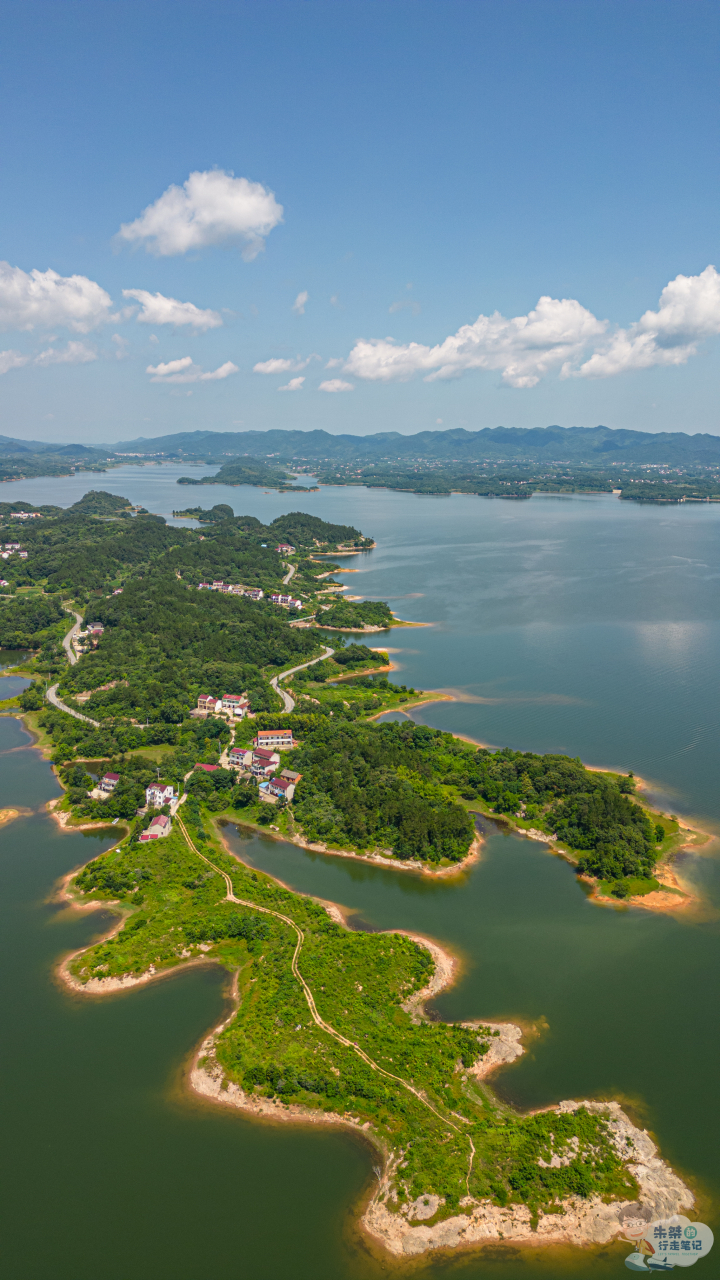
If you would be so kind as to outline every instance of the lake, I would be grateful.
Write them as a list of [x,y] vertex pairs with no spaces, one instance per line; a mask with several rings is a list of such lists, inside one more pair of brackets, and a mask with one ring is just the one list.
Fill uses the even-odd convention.
[[[373,1155],[351,1135],[253,1123],[193,1099],[182,1087],[184,1063],[224,1008],[222,973],[198,970],[103,1001],[71,996],[52,979],[57,957],[84,944],[107,924],[107,914],[80,915],[47,902],[57,878],[110,845],[110,836],[61,833],[41,808],[60,788],[17,720],[0,720],[0,803],[29,811],[0,832],[2,1056],[4,1272],[20,1280],[200,1280],[209,1273],[259,1280],[373,1280],[395,1266],[368,1250],[355,1228],[357,1206],[372,1184]],[[401,684],[453,693],[455,699],[418,708],[415,719],[494,745],[576,754],[588,763],[635,770],[663,807],[720,834],[717,658],[720,598],[717,588],[720,509],[710,504],[647,508],[608,496],[538,497],[522,502],[327,488],[303,496],[213,485],[191,493],[193,506],[224,502],[266,521],[295,508],[355,526],[377,538],[375,551],[343,559],[349,594],[389,600],[399,617],[430,626],[394,629],[388,638]],[[463,957],[462,977],[435,1005],[442,1018],[515,1017],[537,1028],[526,1056],[495,1079],[498,1092],[524,1109],[568,1098],[617,1098],[658,1137],[663,1155],[701,1192],[702,1216],[717,1227],[719,1116],[717,1097],[720,881],[716,842],[680,860],[680,874],[701,894],[702,908],[681,919],[590,903],[567,865],[538,845],[489,826],[481,860],[459,880],[433,884],[409,874],[315,854],[228,826],[227,836],[238,855],[297,888],[343,904],[356,927],[414,929],[435,937]],[[583,1252],[497,1250],[414,1262],[419,1275],[462,1280],[616,1276],[624,1271],[625,1244]],[[69,505],[91,487],[108,489],[165,516],[191,499],[175,482],[188,466],[123,467],[103,475],[24,481],[8,486],[7,498]]]

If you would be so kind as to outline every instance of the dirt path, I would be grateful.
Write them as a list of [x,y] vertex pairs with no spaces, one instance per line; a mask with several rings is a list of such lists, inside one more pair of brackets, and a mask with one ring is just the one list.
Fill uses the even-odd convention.
[[[298,962],[304,941],[304,933],[291,918],[281,913],[235,896],[230,875],[219,868],[197,849],[181,819],[175,818],[189,848],[224,879],[226,886],[226,900],[239,904],[275,917],[295,931],[297,940],[291,964],[292,973],[301,984],[310,1013],[316,1025],[345,1047],[352,1049],[371,1069],[396,1082],[412,1094],[443,1123],[458,1133],[463,1132],[458,1126],[439,1113],[423,1095],[405,1080],[381,1067],[373,1060],[354,1042],[348,1039],[324,1020],[318,1012],[312,992],[299,969]],[[469,1178],[475,1151],[468,1134],[471,1150],[471,1164],[468,1173]]]

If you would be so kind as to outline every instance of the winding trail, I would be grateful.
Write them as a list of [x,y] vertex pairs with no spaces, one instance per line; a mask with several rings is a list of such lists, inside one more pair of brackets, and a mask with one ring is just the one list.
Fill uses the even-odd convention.
[[282,580],[283,585],[288,585],[290,582],[296,571],[296,565],[285,565],[288,569],[288,573]]
[[294,699],[284,690],[280,688],[278,682],[284,679],[300,670],[304,669],[331,656],[336,651],[328,646],[320,656],[315,658],[308,662],[300,665],[281,673],[270,681],[271,686],[279,695],[283,700],[285,712],[292,712],[296,704]]
[[[345,1047],[352,1049],[369,1067],[381,1075],[398,1083],[412,1094],[444,1124],[462,1135],[462,1130],[436,1110],[423,1094],[402,1078],[384,1069],[367,1055],[357,1044],[344,1036],[322,1018],[317,1009],[312,991],[299,970],[298,961],[305,938],[303,932],[291,917],[251,901],[235,897],[231,876],[218,867],[196,848],[182,820],[176,816],[177,822],[189,848],[220,876],[224,879],[226,886],[226,900],[275,917],[295,931],[297,940],[291,963],[292,973],[301,984],[310,1013],[316,1025]],[[469,1136],[465,1134],[470,1142],[471,1151],[470,1166],[468,1173],[468,1185],[475,1149]]]
[[[47,690],[47,698],[55,707],[77,719],[92,724],[95,728],[100,728],[100,723],[92,718],[69,707],[57,696],[58,682],[57,682]],[[72,641],[82,624],[82,618],[80,614],[70,609],[65,609],[66,612],[73,614],[76,621],[62,640],[62,645],[66,652],[70,665],[75,665],[78,659],[72,648]]]

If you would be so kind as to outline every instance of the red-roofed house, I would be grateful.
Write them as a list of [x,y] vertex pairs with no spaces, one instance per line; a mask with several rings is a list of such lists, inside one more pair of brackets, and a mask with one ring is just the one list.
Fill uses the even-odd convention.
[[159,808],[166,804],[170,804],[176,799],[173,785],[158,782],[149,786],[146,790],[146,802],[148,806]]
[[249,709],[249,703],[247,699],[241,695],[233,694],[224,694],[222,700],[222,710],[231,712],[237,718],[243,718]]
[[222,704],[221,700],[216,699],[214,695],[206,694],[198,696],[198,709],[213,713],[221,709]]
[[101,791],[109,793],[114,790],[121,776],[115,773],[107,773],[100,781],[98,785]]
[[212,772],[217,770],[220,766],[214,764],[200,763],[196,763],[194,768],[202,770],[206,772]]
[[165,815],[157,815],[152,821],[147,829],[140,834],[140,841],[146,841],[164,837],[170,834],[171,828],[171,821],[169,817]]
[[295,785],[290,779],[279,777],[273,777],[270,782],[268,788],[269,792],[280,799],[291,801],[294,795]]

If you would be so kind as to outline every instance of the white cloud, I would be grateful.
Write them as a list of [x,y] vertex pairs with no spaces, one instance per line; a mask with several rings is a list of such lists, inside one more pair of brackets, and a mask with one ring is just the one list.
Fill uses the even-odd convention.
[[391,338],[358,340],[344,365],[344,371],[362,379],[382,382],[403,381],[422,373],[427,381],[452,378],[474,369],[499,370],[505,384],[515,388],[533,388],[545,374],[557,371],[560,377],[606,377],[651,366],[684,364],[695,353],[701,339],[720,334],[720,274],[711,265],[694,278],[679,275],[662,290],[658,311],[648,311],[631,327],[612,329],[607,320],[599,320],[577,300],[541,297],[534,311],[509,319],[496,312],[490,316],[483,315],[433,347],[415,343],[400,345]]
[[46,328],[61,325],[85,334],[108,319],[112,304],[110,297],[97,283],[83,276],[63,277],[53,270],[41,271],[34,269],[28,273],[5,262],[0,262],[0,329],[32,330],[36,327]]
[[407,380],[417,373],[424,373],[426,381],[457,377],[469,369],[501,369],[503,381],[514,387],[532,387],[549,371],[579,357],[590,340],[604,333],[606,323],[599,321],[577,301],[569,299],[559,300],[542,297],[534,310],[523,316],[507,319],[497,312],[490,316],[481,315],[473,324],[465,325],[434,348],[415,343],[400,346],[391,339],[358,340],[345,363],[345,371],[363,379],[386,382]]
[[137,317],[137,322],[151,324],[171,324],[177,326],[190,325],[197,330],[206,330],[220,326],[224,323],[219,313],[209,309],[200,309],[190,302],[181,302],[173,298],[166,297],[159,293],[154,294],[140,289],[123,289],[123,297],[136,299],[141,305],[141,310]]
[[297,296],[293,304],[292,309],[296,314],[301,315],[305,314],[305,306],[308,300],[308,291],[302,291]]
[[164,363],[160,363],[156,366],[148,366],[146,372],[152,375],[151,381],[162,383],[185,383],[221,380],[238,371],[238,366],[230,361],[226,362],[214,371],[206,372],[194,364],[192,357],[188,356]]
[[287,385],[277,388],[281,391],[296,391],[301,389],[305,381],[305,376],[300,376],[290,380]]
[[82,342],[78,341],[69,341],[64,349],[50,348],[42,352],[35,358],[34,363],[43,366],[54,364],[81,364],[91,362],[97,359],[96,353]]
[[325,368],[330,369],[339,367],[344,363],[342,358],[332,358],[327,361]]
[[265,375],[280,374],[292,372],[299,372],[306,368],[312,361],[320,359],[318,353],[314,353],[302,360],[298,355],[295,359],[285,358],[271,358],[266,361],[257,363],[253,366],[253,371]]
[[640,320],[627,329],[618,329],[610,335],[607,343],[599,348],[577,371],[582,377],[606,377],[630,370],[643,369],[658,365],[677,365],[685,363],[697,350],[697,345],[702,339],[720,334],[720,274],[710,265],[700,274],[693,277],[679,275],[662,290],[658,312],[647,310]]
[[307,361],[301,361],[298,357],[296,360],[281,358],[271,358],[266,361],[257,363],[253,367],[254,372],[267,375],[284,373],[296,371],[306,367]]
[[115,355],[118,360],[123,359],[127,355],[128,341],[118,334],[114,334],[111,339],[116,347]]
[[193,171],[183,186],[172,185],[134,221],[122,225],[118,234],[119,238],[129,243],[144,243],[148,251],[163,256],[183,254],[190,250],[231,241],[244,241],[243,258],[251,261],[264,247],[264,237],[282,221],[283,209],[275,200],[274,194],[261,185],[221,170]]
[[326,392],[333,393],[351,391],[354,389],[353,385],[340,379],[332,379],[324,381],[319,384],[319,390]]
[[0,376],[13,369],[21,367],[29,362],[29,357],[15,350],[0,351]]

